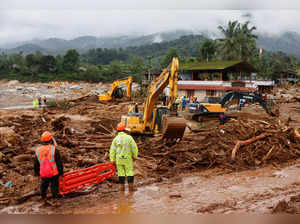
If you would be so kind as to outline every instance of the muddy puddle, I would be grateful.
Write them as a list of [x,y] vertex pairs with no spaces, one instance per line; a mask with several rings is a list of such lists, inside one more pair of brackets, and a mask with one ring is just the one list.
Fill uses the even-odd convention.
[[123,213],[160,214],[219,213],[245,212],[264,213],[270,213],[275,205],[281,200],[286,199],[297,194],[300,189],[300,178],[298,174],[300,170],[300,165],[295,165],[281,170],[277,170],[271,167],[267,167],[262,169],[235,173],[228,174],[210,177],[204,173],[200,175],[183,178],[181,182],[177,183],[173,183],[155,184],[150,186],[142,187],[132,194],[127,192],[123,195],[121,194],[113,200],[103,203],[97,203],[92,207],[84,209],[68,211],[72,213],[85,213],[100,214]]
[[128,192],[128,189],[123,193],[116,191],[108,196],[102,198],[92,194],[84,197],[79,196],[75,199],[65,198],[60,200],[60,204],[57,208],[47,207],[43,207],[39,201],[31,202],[15,207],[8,207],[3,209],[0,213],[43,214],[150,214],[185,214],[228,213],[256,213],[260,214],[271,213],[275,206],[282,200],[289,201],[291,197],[299,195],[300,185],[300,177],[298,174],[300,170],[300,161],[296,164],[282,169],[277,169],[271,166],[255,170],[231,173],[222,175],[214,176],[212,171],[204,171],[200,173],[181,178],[174,178],[163,182],[141,187],[136,191],[132,193]]

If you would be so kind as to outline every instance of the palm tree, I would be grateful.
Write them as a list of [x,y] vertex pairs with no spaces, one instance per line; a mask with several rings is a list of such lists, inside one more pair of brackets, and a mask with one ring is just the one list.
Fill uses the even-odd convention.
[[234,22],[229,21],[227,29],[226,27],[218,26],[218,28],[222,33],[225,37],[223,39],[219,39],[220,43],[220,47],[221,53],[222,58],[228,60],[249,60],[253,53],[256,48],[256,42],[257,36],[252,33],[256,30],[255,26],[249,28],[248,26],[250,22],[248,21],[241,25],[238,21],[232,21]]
[[227,27],[218,26],[218,28],[224,36],[224,38],[220,39],[219,38],[220,44],[220,51],[222,58],[226,60],[230,60],[237,59],[237,54],[239,51],[239,47],[237,37],[237,28],[239,24],[238,21],[233,21],[232,23],[230,20]]
[[239,23],[238,30],[238,39],[240,47],[240,53],[239,55],[241,60],[249,60],[252,55],[253,55],[254,50],[256,50],[256,39],[259,38],[255,35],[251,33],[256,30],[256,27],[254,26],[250,28],[248,26],[250,22],[248,21],[241,25]]
[[200,60],[204,60],[208,61],[214,59],[216,54],[217,48],[217,44],[215,40],[213,40],[207,39],[202,42],[199,49],[199,58]]

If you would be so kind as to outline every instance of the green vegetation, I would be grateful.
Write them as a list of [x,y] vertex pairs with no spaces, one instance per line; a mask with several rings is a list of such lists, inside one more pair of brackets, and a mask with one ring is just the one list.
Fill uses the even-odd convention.
[[59,108],[65,110],[69,109],[75,106],[76,106],[76,104],[71,102],[70,103],[65,101],[61,101],[49,100],[51,101],[47,101],[46,106],[49,108]]
[[109,82],[132,75],[135,81],[141,81],[147,71],[154,68],[166,68],[174,56],[179,57],[181,70],[187,64],[197,64],[197,62],[213,62],[214,66],[219,63],[230,60],[234,62],[239,61],[247,61],[255,67],[259,71],[258,76],[266,78],[278,79],[281,71],[292,71],[296,72],[300,67],[299,61],[294,57],[281,52],[270,52],[264,51],[261,57],[258,54],[259,50],[257,47],[257,36],[253,33],[257,27],[251,27],[249,22],[241,23],[237,21],[230,21],[226,27],[219,26],[218,29],[223,33],[223,38],[214,40],[208,39],[200,35],[193,35],[183,36],[175,40],[117,49],[97,48],[90,49],[84,53],[80,53],[75,49],[70,49],[64,54],[55,56],[48,54],[45,55],[39,51],[33,54],[24,55],[23,52],[9,54],[5,53],[0,54],[0,79],[14,79],[33,82],[38,81],[42,82],[57,81],[68,81]]

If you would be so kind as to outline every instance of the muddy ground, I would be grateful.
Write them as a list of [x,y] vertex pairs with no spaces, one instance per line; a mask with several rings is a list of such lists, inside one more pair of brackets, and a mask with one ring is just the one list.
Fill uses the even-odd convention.
[[[38,146],[41,133],[46,130],[52,131],[58,144],[66,172],[80,169],[108,161],[108,151],[112,140],[115,135],[115,128],[122,115],[127,114],[129,102],[119,102],[104,104],[99,103],[96,96],[92,95],[78,100],[66,101],[53,108],[24,109],[16,110],[0,110],[0,171],[3,183],[11,182],[12,187],[0,185],[0,205],[1,213],[72,213],[149,213],[153,214],[186,213],[219,213],[242,212],[273,213],[283,212],[288,213],[299,213],[298,193],[300,180],[297,175],[299,171],[300,141],[299,135],[300,103],[292,97],[286,100],[281,100],[279,117],[270,117],[257,105],[247,105],[241,112],[231,111],[235,116],[222,128],[218,126],[216,121],[208,128],[200,128],[198,123],[188,121],[194,128],[188,128],[182,141],[174,145],[165,145],[160,136],[144,139],[136,138],[140,153],[139,159],[135,161],[136,183],[139,189],[133,194],[120,195],[115,178],[63,198],[57,207],[45,207],[41,205],[39,194],[39,179],[33,175],[33,167],[34,149]],[[68,98],[75,99],[73,95]]]

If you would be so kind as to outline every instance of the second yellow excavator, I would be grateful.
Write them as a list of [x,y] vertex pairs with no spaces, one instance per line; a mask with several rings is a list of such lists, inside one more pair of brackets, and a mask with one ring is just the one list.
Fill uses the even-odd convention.
[[[175,99],[177,95],[177,89],[178,75],[179,63],[178,58],[173,58],[168,68],[163,70],[159,77],[150,84],[148,92],[146,100],[145,98],[143,113],[136,113],[122,116],[121,121],[125,126],[127,131],[133,134],[152,135],[157,133],[161,131],[164,139],[171,140],[175,140],[180,139],[183,137],[186,125],[186,120],[183,118],[178,116],[177,112],[177,108],[175,104]],[[156,105],[159,96],[169,84],[169,92],[170,98],[168,106],[160,106]]]
[[111,101],[117,98],[123,98],[124,95],[122,87],[124,86],[128,86],[126,88],[126,97],[130,99],[131,95],[132,82],[132,78],[130,75],[127,79],[117,80],[112,83],[112,86],[109,92],[107,93],[97,95],[100,102],[104,102]]

